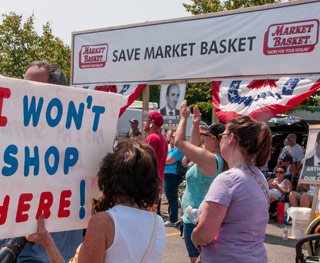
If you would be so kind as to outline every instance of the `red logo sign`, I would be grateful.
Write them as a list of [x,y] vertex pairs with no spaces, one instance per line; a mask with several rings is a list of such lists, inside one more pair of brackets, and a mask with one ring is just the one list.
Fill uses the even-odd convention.
[[109,44],[103,43],[105,44],[89,45],[85,45],[81,47],[79,57],[79,66],[81,69],[90,68],[100,68],[104,67],[107,61],[108,45]]
[[264,42],[264,46],[263,51],[265,55],[279,55],[284,54],[299,53],[312,52],[314,48],[318,41],[319,33],[319,24],[318,20],[307,20],[303,21],[299,21],[287,23],[278,24],[270,25],[268,29],[265,33]]

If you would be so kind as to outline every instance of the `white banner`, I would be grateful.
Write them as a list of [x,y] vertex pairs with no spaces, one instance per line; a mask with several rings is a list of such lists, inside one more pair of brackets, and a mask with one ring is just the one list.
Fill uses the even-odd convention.
[[0,186],[0,238],[19,236],[36,232],[36,219],[40,214],[44,213],[47,229],[51,232],[85,228],[91,213],[91,198],[100,196],[97,185],[96,175],[99,168],[99,164],[106,153],[111,151],[120,108],[123,101],[123,96],[111,93],[104,93],[68,87],[0,77],[0,167],[1,171]]
[[83,85],[89,83],[124,83],[161,81],[220,77],[266,75],[273,74],[283,75],[292,74],[320,73],[318,64],[320,59],[319,36],[319,23],[320,1],[313,2],[294,2],[256,10],[220,13],[215,16],[200,16],[172,21],[129,26],[125,28],[113,28],[73,33],[73,75],[72,84],[77,85]]

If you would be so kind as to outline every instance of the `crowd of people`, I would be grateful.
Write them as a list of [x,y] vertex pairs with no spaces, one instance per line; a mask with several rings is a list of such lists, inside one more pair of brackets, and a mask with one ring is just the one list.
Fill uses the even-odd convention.
[[[26,236],[28,243],[18,258],[18,262],[123,262],[161,262],[165,241],[165,227],[175,227],[179,223],[183,224],[184,240],[190,261],[194,263],[201,257],[201,262],[267,262],[267,255],[264,245],[265,231],[270,215],[269,207],[280,201],[289,201],[291,206],[300,206],[311,207],[315,185],[297,185],[297,181],[305,154],[301,146],[296,143],[296,134],[289,134],[286,138],[287,145],[283,147],[277,138],[272,136],[270,129],[265,123],[259,123],[247,116],[239,116],[232,119],[225,124],[217,123],[202,126],[200,110],[196,104],[193,108],[184,101],[179,109],[180,121],[175,130],[162,135],[163,116],[158,111],[146,112],[143,128],[147,135],[143,142],[136,118],[129,121],[131,126],[126,139],[115,146],[112,152],[106,154],[102,161],[97,175],[98,185],[103,195],[96,204],[95,211],[89,222],[83,239],[83,230],[48,233],[45,227],[45,219],[40,215],[37,233]],[[24,76],[27,80],[67,85],[64,73],[52,63],[42,62],[33,62]],[[183,213],[182,222],[179,222],[179,211],[178,188],[184,179],[186,186],[181,202]],[[165,223],[161,216],[161,197],[165,194],[167,198],[169,218]],[[193,110],[190,142],[186,138],[187,120]],[[191,218],[187,212],[190,207],[198,212],[196,218]],[[182,165],[187,171],[185,176],[178,170]]]

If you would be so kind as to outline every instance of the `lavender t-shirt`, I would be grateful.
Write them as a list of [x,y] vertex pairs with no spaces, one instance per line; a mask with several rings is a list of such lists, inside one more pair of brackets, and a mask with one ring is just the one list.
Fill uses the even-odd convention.
[[[207,194],[204,201],[215,202],[227,207],[227,213],[221,225],[220,231],[216,239],[201,249],[202,262],[213,262],[217,263],[222,262],[234,262],[267,263],[267,256],[264,244],[265,232],[269,217],[268,210],[268,202],[264,193],[254,177],[245,170],[237,168],[234,168],[221,174],[213,181]],[[254,171],[268,192],[268,185],[264,176],[256,166],[250,166],[251,170]],[[202,207],[203,203],[200,208],[200,214]]]

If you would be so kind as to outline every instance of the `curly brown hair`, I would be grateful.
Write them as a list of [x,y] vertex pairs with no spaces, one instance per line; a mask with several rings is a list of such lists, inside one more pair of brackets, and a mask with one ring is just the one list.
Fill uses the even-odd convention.
[[229,121],[227,124],[228,131],[234,134],[243,153],[243,155],[247,157],[247,161],[249,164],[249,160],[254,159],[254,164],[258,167],[263,167],[268,160],[270,156],[272,138],[270,129],[267,124],[263,122],[259,123],[247,116],[237,116]]
[[111,208],[117,203],[127,202],[131,204],[135,204],[140,208],[148,208],[157,203],[162,183],[157,171],[157,158],[152,148],[147,144],[132,138],[125,140],[118,145],[113,153],[108,153],[104,158],[100,165],[100,169],[97,175],[99,188],[103,191],[104,197],[101,199],[97,210],[102,211]]

